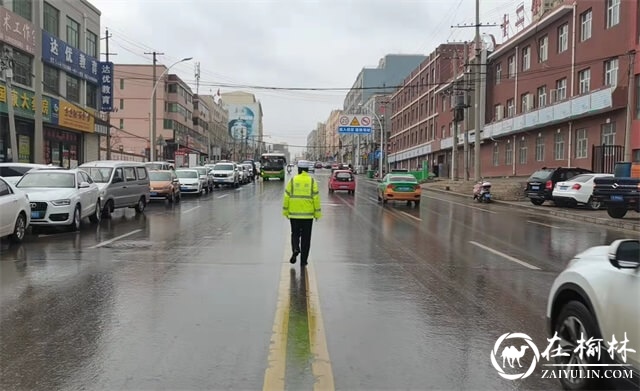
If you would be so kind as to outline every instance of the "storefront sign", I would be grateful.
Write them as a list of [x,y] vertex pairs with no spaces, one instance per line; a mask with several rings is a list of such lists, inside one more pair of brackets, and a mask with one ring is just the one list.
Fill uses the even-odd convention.
[[0,41],[7,43],[14,47],[32,55],[35,55],[36,31],[34,25],[27,20],[18,15],[11,12],[4,7],[0,7]]
[[59,104],[59,110],[58,114],[59,116],[58,123],[60,126],[85,132],[93,133],[95,130],[95,114],[88,109],[82,109],[66,101],[62,100]]
[[43,30],[42,31],[42,61],[53,66],[64,70],[69,73],[98,85],[99,64],[98,60],[71,46],[65,42]]
[[[15,116],[31,119],[34,119],[35,115],[35,94],[31,91],[14,86],[11,94],[14,111]],[[43,121],[51,123],[52,119],[51,113],[53,105],[52,104],[53,99],[43,95],[42,104],[42,111]],[[0,84],[0,112],[4,113],[8,113],[8,108],[7,104],[8,100],[8,90],[6,85]]]
[[106,112],[112,111],[113,107],[113,73],[114,67],[112,62],[100,62],[100,76],[99,80],[100,88],[100,93],[101,111]]

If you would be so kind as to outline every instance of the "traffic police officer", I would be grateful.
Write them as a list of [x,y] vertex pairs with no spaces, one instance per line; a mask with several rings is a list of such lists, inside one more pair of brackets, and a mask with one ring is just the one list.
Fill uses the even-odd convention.
[[301,253],[301,266],[306,266],[309,254],[313,221],[321,218],[321,208],[318,184],[308,173],[310,167],[298,165],[298,174],[289,180],[286,187],[283,202],[283,215],[290,220],[291,228],[291,244],[293,253],[290,259],[290,263],[295,264],[297,260],[297,256]]

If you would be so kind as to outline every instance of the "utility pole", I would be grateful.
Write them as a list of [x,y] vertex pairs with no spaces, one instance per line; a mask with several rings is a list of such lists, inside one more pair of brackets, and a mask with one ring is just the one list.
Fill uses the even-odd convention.
[[628,78],[628,94],[627,101],[626,124],[626,128],[624,142],[624,162],[632,162],[631,138],[632,116],[632,107],[634,88],[633,89],[634,77],[634,68],[636,51],[633,50],[628,53],[629,57]]
[[13,59],[13,53],[11,49],[5,46],[0,64],[2,69],[6,84],[6,89],[9,127],[10,139],[11,161],[14,162],[18,162],[18,148],[13,102],[13,92],[12,83],[14,62]]
[[[111,160],[111,124],[110,122],[111,112],[107,112],[106,115],[107,128],[106,143],[106,160]],[[110,33],[107,27],[105,30],[105,38],[101,38],[105,40],[105,54],[104,52],[106,62],[109,62],[109,55],[118,55],[115,53],[110,53],[109,48],[109,39],[112,35],[108,34]]]
[[458,123],[456,115],[457,95],[457,85],[458,57],[458,53],[456,49],[453,61],[453,83],[452,100],[452,109],[454,112],[454,125],[452,141],[452,152],[451,175],[451,179],[455,181],[458,179],[457,172],[457,161],[458,139]]
[[[152,102],[151,125],[150,153],[150,161],[156,161],[156,152],[155,148],[156,144],[156,113],[156,90],[153,91]],[[155,87],[156,81],[156,72],[157,56],[165,54],[154,51],[152,52],[146,52],[143,54],[153,55],[153,79],[152,88]]]
[[469,60],[468,51],[468,44],[465,40],[464,45],[464,63],[465,73],[464,77],[465,83],[464,82],[465,90],[464,94],[465,112],[464,125],[463,164],[463,173],[464,181],[469,181],[469,142],[468,138],[469,122],[470,124],[468,111],[469,98],[468,87],[470,83],[470,76],[468,70],[468,64]]

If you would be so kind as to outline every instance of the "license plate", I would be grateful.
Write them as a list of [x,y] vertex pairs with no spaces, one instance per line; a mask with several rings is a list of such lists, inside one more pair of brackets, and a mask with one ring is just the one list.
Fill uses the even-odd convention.
[[611,201],[620,201],[620,202],[624,200],[623,196],[619,195],[612,195],[611,197]]
[[182,191],[186,191],[189,189],[186,187],[180,187],[180,190]]
[[150,192],[150,196],[157,196],[158,193],[156,192]]
[[214,179],[214,182],[223,182],[223,179]]
[[41,212],[37,212],[38,211],[34,212],[31,212],[31,218],[33,219],[37,219],[41,218]]
[[405,187],[401,187],[397,189],[399,190],[397,191],[410,191],[413,189]]
[[531,186],[531,190],[539,190],[539,186]]
[[568,186],[560,186],[559,189],[562,190],[567,190],[568,188]]
[[341,189],[346,189],[349,187],[347,186],[340,186]]

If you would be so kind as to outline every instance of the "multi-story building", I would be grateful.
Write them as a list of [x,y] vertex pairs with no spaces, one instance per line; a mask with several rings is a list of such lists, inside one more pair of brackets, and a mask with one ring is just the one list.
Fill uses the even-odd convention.
[[390,103],[392,94],[375,94],[370,97],[363,106],[365,112],[373,117],[372,126],[372,134],[362,137],[364,144],[362,148],[363,160],[370,167],[376,167],[379,163],[379,151],[385,150],[381,148],[381,130],[385,133],[383,141],[387,146],[390,134],[390,123],[389,119],[390,115],[384,115],[390,111]]
[[[401,85],[406,76],[414,69],[425,59],[425,55],[412,55],[390,54],[381,58],[377,68],[363,68],[359,73],[351,89],[347,94],[344,101],[343,108],[344,113],[351,114],[365,114],[363,107],[370,97],[377,94],[389,94],[395,91],[396,87]],[[341,139],[343,144],[341,160],[347,162],[353,162],[357,165],[357,146],[364,144],[362,135],[341,135]],[[360,153],[362,156],[362,147]]]
[[[9,57],[13,60],[12,79],[12,92],[8,91],[5,78],[0,85],[0,161],[9,160],[10,140],[7,105],[10,96],[14,111],[14,119],[18,148],[11,152],[22,162],[50,163],[65,167],[74,167],[86,161],[94,160],[99,157],[99,131],[106,132],[106,128],[96,123],[96,118],[99,98],[98,79],[100,65],[99,56],[100,11],[84,0],[75,1],[57,0],[38,2],[27,0],[4,1],[0,9],[0,17],[4,23],[0,37],[5,66],[9,66]],[[41,52],[36,52],[36,40],[41,41]]]
[[204,102],[209,111],[208,124],[208,133],[207,137],[209,142],[210,153],[209,160],[214,161],[230,158],[230,148],[232,144],[232,140],[227,130],[228,122],[228,111],[221,105],[219,98],[217,101],[214,96],[208,95],[198,95],[198,101]]
[[339,153],[341,146],[340,138],[338,134],[339,118],[342,115],[343,111],[338,109],[331,110],[331,112],[325,123],[324,132],[325,145],[324,152],[324,160],[335,160],[339,158]]
[[263,144],[263,113],[261,102],[257,100],[254,94],[238,91],[221,94],[221,99],[223,106],[228,110],[228,131],[233,141],[232,147],[235,160],[241,160],[249,158],[256,159],[260,153],[259,147]]
[[[153,87],[153,65],[132,65],[116,64],[114,70],[114,105],[119,109],[111,114],[111,123],[118,128],[112,131],[112,145],[117,145],[116,149],[127,155],[145,159],[149,158],[152,91]],[[184,166],[187,154],[197,154],[200,161],[202,156],[207,154],[207,139],[201,128],[195,129],[193,117],[194,109],[194,96],[189,86],[176,75],[168,74],[159,79],[156,91],[156,155],[158,159],[175,160],[178,166]],[[161,76],[167,68],[163,65],[157,65],[156,74]],[[116,153],[112,153],[112,159],[122,158]]]
[[316,158],[317,148],[317,139],[318,141],[317,132],[318,134],[317,129],[312,129],[307,136],[306,149],[306,159],[313,160],[317,159]]
[[212,153],[211,146],[212,141],[209,126],[211,119],[211,111],[208,99],[203,99],[205,98],[194,93],[193,98],[193,128],[196,133],[203,136],[204,146],[204,150],[202,158],[207,161],[211,161],[211,157]]

